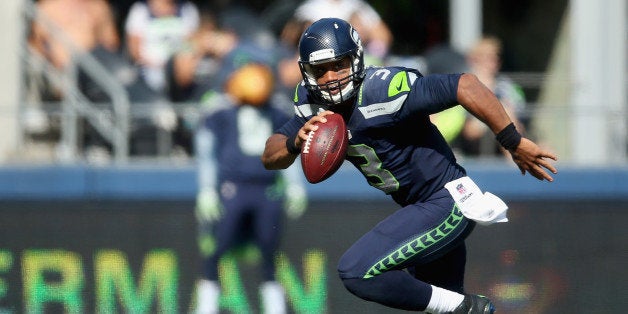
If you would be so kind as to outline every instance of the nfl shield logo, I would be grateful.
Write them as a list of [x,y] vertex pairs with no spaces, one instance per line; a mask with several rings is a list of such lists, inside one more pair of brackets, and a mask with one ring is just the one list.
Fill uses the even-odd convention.
[[465,194],[466,193],[466,189],[463,184],[458,184],[456,187],[457,191],[461,194]]

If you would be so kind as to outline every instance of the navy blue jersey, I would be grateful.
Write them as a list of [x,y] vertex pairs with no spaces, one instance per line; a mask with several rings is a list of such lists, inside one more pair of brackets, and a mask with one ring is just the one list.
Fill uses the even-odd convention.
[[241,106],[227,105],[217,109],[204,119],[201,126],[211,131],[214,139],[214,156],[217,167],[217,178],[218,182],[230,181],[234,182],[268,184],[273,184],[280,172],[265,170],[260,158],[263,152],[266,140],[271,135],[273,131],[287,121],[290,117],[282,110],[273,106],[257,107],[245,105]]
[[451,149],[436,127],[430,122],[429,115],[457,105],[457,90],[460,74],[435,74],[424,77],[417,70],[401,67],[369,67],[357,96],[351,106],[331,106],[314,104],[303,85],[298,86],[294,96],[296,115],[276,132],[289,136],[294,135],[313,115],[323,110],[330,110],[342,114],[347,124],[349,135],[349,143],[347,158],[365,177],[369,184],[391,195],[396,202],[402,206],[425,200],[433,193],[443,188],[446,183],[465,175],[465,170],[457,162]]

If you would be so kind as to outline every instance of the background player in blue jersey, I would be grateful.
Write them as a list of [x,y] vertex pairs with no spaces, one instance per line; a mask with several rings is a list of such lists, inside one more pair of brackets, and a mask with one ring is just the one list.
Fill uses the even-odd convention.
[[201,236],[208,240],[215,239],[215,249],[204,260],[203,277],[198,286],[197,303],[197,313],[218,313],[220,289],[218,267],[219,259],[231,249],[241,244],[243,240],[251,240],[260,250],[262,258],[262,283],[259,290],[262,300],[263,313],[286,313],[286,308],[283,288],[275,280],[275,257],[281,235],[285,206],[289,215],[294,219],[303,213],[307,200],[298,168],[294,167],[285,172],[267,171],[260,161],[265,139],[291,117],[284,110],[269,104],[274,80],[270,68],[264,64],[250,63],[236,70],[226,81],[224,97],[218,96],[209,112],[201,122],[196,135],[196,153],[198,161],[198,172],[199,192],[197,202],[197,215],[201,229]]
[[[554,181],[547,171],[558,172],[548,159],[557,160],[555,156],[519,134],[497,98],[472,74],[436,74],[423,77],[417,70],[403,67],[364,67],[362,44],[358,35],[351,25],[341,19],[321,19],[310,26],[303,34],[299,42],[300,66],[304,80],[296,90],[295,99],[296,114],[267,140],[262,160],[267,169],[283,169],[293,163],[307,137],[307,133],[316,129],[315,123],[326,121],[325,116],[333,111],[343,115],[349,134],[349,145],[346,158],[361,171],[369,184],[391,196],[402,207],[378,224],[350,247],[339,261],[338,270],[345,287],[360,298],[396,308],[434,313],[493,313],[494,307],[486,297],[464,293],[463,284],[466,256],[465,239],[477,223],[464,216],[445,184],[466,177],[465,170],[457,161],[437,128],[430,122],[429,115],[459,104],[490,127],[500,144],[508,150],[522,174],[528,173],[540,180]],[[466,192],[461,184],[457,192]]]

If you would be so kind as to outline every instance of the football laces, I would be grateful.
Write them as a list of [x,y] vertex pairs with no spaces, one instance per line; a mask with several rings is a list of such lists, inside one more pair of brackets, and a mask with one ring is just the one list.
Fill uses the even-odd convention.
[[313,137],[316,131],[312,130],[308,133],[308,136],[305,143],[304,142],[304,147],[302,153],[305,154],[309,153],[309,151]]

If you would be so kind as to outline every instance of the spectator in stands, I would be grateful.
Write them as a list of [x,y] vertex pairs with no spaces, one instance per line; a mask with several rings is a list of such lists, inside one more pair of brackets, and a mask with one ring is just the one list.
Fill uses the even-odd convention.
[[[160,98],[137,78],[136,72],[126,57],[124,57],[120,48],[120,37],[118,33],[112,8],[106,0],[41,0],[35,3],[41,16],[35,19],[30,36],[30,45],[58,69],[65,70],[73,59],[71,53],[89,53],[129,91],[130,101],[152,102]],[[110,101],[99,86],[79,68],[78,73],[78,86],[88,99],[97,102]]]
[[141,68],[143,78],[152,89],[165,94],[166,82],[164,68],[167,61],[174,53],[182,48],[199,26],[199,11],[195,4],[189,1],[167,0],[148,0],[135,2],[130,8],[125,25],[126,43],[131,60]]
[[186,143],[178,134],[179,120],[175,110],[168,101],[168,94],[166,76],[166,65],[171,56],[180,50],[185,49],[189,39],[199,26],[199,10],[193,2],[186,0],[147,0],[135,2],[130,9],[125,24],[126,43],[129,56],[132,61],[140,71],[140,77],[150,90],[161,97],[147,100],[148,104],[152,106],[150,119],[138,124],[135,133],[135,144],[131,147],[136,154],[143,155],[157,154],[162,155],[167,154],[184,155]]
[[339,18],[350,22],[356,29],[360,35],[365,47],[366,61],[367,64],[380,64],[387,55],[393,40],[392,34],[389,28],[372,6],[362,0],[307,0],[300,5],[295,11],[293,18],[288,22],[282,33],[283,40],[296,43],[305,29],[312,23],[322,18],[329,17]]
[[[102,55],[114,55],[119,51],[120,43],[111,6],[104,0],[41,0],[35,3],[39,14],[33,21],[29,39],[29,44],[35,52],[41,55],[56,68],[61,71],[73,70],[69,66],[76,55],[91,53]],[[44,99],[58,100],[63,96],[59,86],[48,84],[39,92]]]
[[[86,74],[78,61],[89,54],[98,61],[111,60],[119,58],[120,46],[120,39],[117,30],[112,8],[106,0],[40,0],[35,3],[38,15],[34,18],[29,36],[29,43],[34,52],[38,53],[63,75],[77,79],[74,86],[90,100],[97,102],[104,101],[106,96],[94,81],[92,76]],[[72,81],[61,80],[57,81],[48,79],[41,71],[41,79],[42,85],[38,86],[38,90],[34,91],[39,99],[57,101],[64,98],[67,85],[59,85],[63,82],[67,83]],[[90,148],[106,146],[106,142],[87,120],[82,118],[78,121],[82,124],[79,142],[88,156]],[[36,117],[45,116],[44,108],[31,106],[24,109],[29,111],[25,124],[28,129],[31,122],[29,117]],[[41,132],[54,132],[53,125],[49,120],[49,116],[40,120],[46,122]],[[39,77],[29,77],[29,79],[39,80]]]
[[[168,63],[167,70],[167,77],[169,94],[171,101],[198,103],[200,111],[209,110],[214,103],[214,96],[221,93],[227,77],[235,70],[254,59],[269,65],[276,75],[276,54],[275,47],[270,48],[255,40],[256,36],[249,36],[241,34],[228,25],[217,25],[216,18],[210,13],[203,10],[201,27],[191,38],[189,48],[174,55]],[[280,90],[280,84],[274,84],[275,89],[272,94],[273,103],[288,110],[292,111],[290,98]],[[180,138],[190,137],[197,123],[196,116],[191,116],[182,120],[178,132]],[[191,148],[191,143],[185,147]]]
[[302,78],[298,63],[298,42],[304,30],[315,21],[324,17],[334,17],[349,21],[358,31],[365,46],[365,64],[370,65],[383,65],[393,40],[392,32],[374,8],[363,0],[307,0],[298,5],[292,15],[285,24],[279,36],[282,57],[278,61],[278,80],[285,92],[292,93],[296,85],[301,82]]
[[[47,58],[56,68],[63,69],[68,65],[72,57],[71,52],[61,38],[67,38],[70,45],[79,52],[90,52],[99,46],[111,52],[117,52],[120,45],[119,37],[115,25],[113,13],[107,1],[103,0],[40,0],[35,4],[43,16],[43,20],[36,20],[33,26],[30,41],[33,48]],[[56,31],[60,32],[56,36],[51,33]]]
[[[483,84],[487,86],[497,97],[500,101],[520,132],[525,133],[525,126],[521,121],[525,118],[526,110],[526,101],[522,89],[508,77],[500,73],[501,65],[501,61],[502,45],[499,39],[493,36],[484,36],[468,51],[466,59],[471,73],[475,74]],[[460,146],[464,154],[473,156],[505,153],[496,144],[489,129],[480,121],[476,117],[468,116],[462,131],[460,141]]]
[[[452,73],[463,73],[469,71],[468,65],[465,54],[460,52],[448,44],[440,44],[429,48],[423,55],[426,62],[426,70],[422,73],[425,75],[435,73],[447,74]],[[430,115],[430,119],[437,127],[445,139],[455,152],[462,154],[459,144],[461,135],[463,129],[468,115],[465,109],[461,106],[456,106],[440,112]]]
[[[221,93],[226,77],[244,62],[249,62],[252,55],[264,60],[266,64],[273,66],[273,50],[264,49],[252,41],[241,38],[234,32],[217,26],[208,15],[204,14],[202,26],[192,37],[189,48],[176,54],[168,61],[166,74],[167,76],[169,96],[172,101],[195,104],[201,112],[210,110],[215,101],[214,96]],[[188,153],[192,154],[192,134],[196,126],[198,116],[181,117],[176,133],[176,138],[182,145]],[[284,103],[287,108],[289,100],[285,99]]]
[[230,31],[222,29],[217,25],[216,18],[209,11],[202,11],[200,26],[190,39],[187,45],[188,49],[182,50],[174,54],[168,62],[167,71],[168,90],[170,99],[175,102],[190,101],[200,101],[204,94],[213,89],[217,89],[215,81],[221,66],[222,59],[238,45],[238,38],[236,34]]
[[267,171],[260,161],[266,137],[287,120],[290,116],[272,104],[271,94],[275,80],[270,67],[251,58],[249,63],[239,64],[237,70],[232,71],[209,113],[203,118],[196,132],[196,155],[198,163],[198,191],[196,211],[200,229],[200,243],[215,242],[211,249],[204,250],[203,275],[198,287],[196,312],[206,314],[219,313],[220,282],[219,277],[219,261],[230,250],[249,240],[260,249],[262,258],[260,294],[262,302],[263,313],[287,313],[283,287],[275,280],[275,260],[284,221],[284,207],[289,217],[298,218],[305,209],[307,200],[298,168],[294,167],[283,172]]

